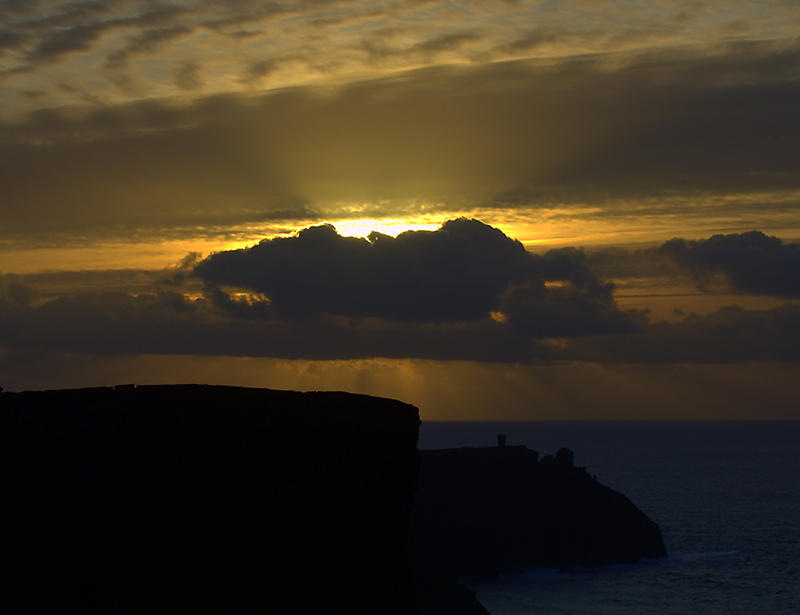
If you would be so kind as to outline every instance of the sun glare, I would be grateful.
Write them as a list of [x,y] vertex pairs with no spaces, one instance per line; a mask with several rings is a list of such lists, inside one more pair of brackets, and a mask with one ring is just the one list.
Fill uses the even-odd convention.
[[395,237],[401,233],[407,231],[432,231],[438,229],[441,225],[441,221],[433,223],[426,221],[403,219],[390,219],[378,220],[360,219],[358,220],[344,220],[335,222],[334,225],[340,235],[354,237],[366,237],[374,231],[386,235]]

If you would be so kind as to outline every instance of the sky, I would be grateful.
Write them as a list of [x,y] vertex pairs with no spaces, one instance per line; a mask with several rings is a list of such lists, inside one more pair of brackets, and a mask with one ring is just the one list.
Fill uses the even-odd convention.
[[800,419],[800,42],[800,4],[793,1],[390,1],[113,0],[76,2],[3,0],[0,14],[0,386],[12,391],[106,385],[195,382],[303,390],[343,390],[397,398],[419,406],[423,420]]

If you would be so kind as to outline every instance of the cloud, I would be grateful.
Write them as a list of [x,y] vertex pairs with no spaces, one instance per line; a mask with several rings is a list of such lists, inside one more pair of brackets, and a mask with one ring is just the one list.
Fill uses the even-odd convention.
[[57,9],[36,19],[19,21],[14,24],[20,32],[26,32],[26,41],[34,41],[25,55],[28,65],[23,70],[32,72],[37,64],[63,61],[68,54],[93,51],[104,36],[120,30],[146,28],[131,44],[130,52],[149,50],[175,28],[181,28],[177,25],[165,26],[186,15],[187,11],[178,7],[154,3],[144,12],[129,3],[113,3],[90,2],[69,5],[60,13]]
[[604,363],[641,364],[714,363],[736,363],[754,361],[800,362],[800,304],[787,304],[776,308],[765,310],[749,310],[733,305],[704,316],[691,314],[678,323],[658,322],[645,327],[639,334],[631,336],[606,336],[571,340],[566,348],[554,349],[554,358]]
[[[594,311],[582,312],[580,300],[575,303],[553,301],[548,307],[561,307],[565,314],[542,310],[552,333],[563,333],[565,337],[537,342],[514,325],[489,319],[451,323],[391,323],[375,319],[354,319],[313,314],[301,320],[284,320],[271,313],[268,303],[243,299],[233,295],[208,293],[206,298],[191,299],[172,291],[134,295],[123,293],[87,293],[50,300],[43,304],[31,303],[31,290],[18,280],[7,283],[0,301],[0,347],[27,352],[68,352],[102,356],[149,355],[190,355],[318,360],[350,360],[376,357],[497,363],[550,364],[574,363],[631,365],[722,364],[768,361],[797,363],[800,359],[800,306],[791,304],[769,310],[747,310],[733,305],[706,316],[690,315],[677,324],[639,322],[642,331],[622,333],[611,331],[620,317],[601,320]],[[531,335],[537,334],[535,321],[529,321]],[[598,335],[581,336],[591,326]]]
[[295,55],[293,56],[282,56],[251,62],[246,66],[240,81],[242,83],[254,85],[259,84],[266,78],[278,71],[287,65],[300,62],[304,62],[307,60],[301,55]]
[[195,29],[182,25],[172,25],[174,26],[156,28],[143,30],[139,35],[129,41],[125,47],[110,54],[106,60],[105,67],[114,70],[126,67],[131,58],[140,55],[153,54],[166,44],[185,38],[194,33]]
[[146,354],[269,357],[291,359],[331,360],[376,357],[402,358],[415,357],[448,360],[500,361],[529,359],[534,348],[532,342],[490,320],[452,325],[411,324],[394,326],[375,320],[353,321],[348,319],[322,316],[310,316],[300,321],[288,321],[270,316],[268,303],[251,302],[211,291],[206,298],[191,300],[178,293],[167,291],[134,296],[123,293],[81,294],[54,299],[39,306],[22,305],[8,293],[0,301],[0,347],[43,352],[62,351],[111,356]]
[[201,66],[196,62],[189,60],[182,63],[173,70],[173,80],[178,88],[185,91],[192,91],[201,89],[203,85]]
[[252,248],[215,254],[198,264],[194,272],[207,283],[247,288],[268,295],[276,308],[286,316],[315,312],[359,318],[378,317],[401,322],[433,322],[482,319],[498,308],[500,295],[510,283],[523,281],[538,271],[539,263],[519,243],[509,239],[499,231],[475,221],[454,219],[435,232],[405,232],[396,238],[374,233],[367,239],[339,236],[332,226],[325,225],[306,229],[294,237],[265,240]]
[[674,239],[662,245],[658,250],[669,256],[701,281],[711,274],[723,273],[736,292],[796,298],[800,298],[800,243],[783,243],[781,239],[756,231],[737,234],[717,235],[701,240]]
[[[622,331],[633,327],[616,309],[611,296],[614,286],[601,283],[586,266],[584,254],[578,250],[552,252],[543,257],[526,252],[523,246],[497,230],[476,220],[460,219],[447,222],[437,231],[409,231],[394,237],[373,233],[366,239],[339,236],[330,224],[306,229],[294,237],[265,240],[251,248],[214,254],[198,264],[193,272],[209,285],[250,289],[269,298],[272,308],[285,319],[315,313],[357,318],[378,318],[394,322],[409,323],[473,321],[489,318],[493,312],[502,312],[519,331],[534,337],[586,334],[604,329],[613,318]],[[561,288],[548,288],[544,282],[554,280],[565,283]]]
[[7,305],[7,309],[14,310],[18,310],[26,308],[30,306],[32,302],[33,293],[30,287],[24,283],[21,277],[14,274],[8,274],[5,276],[0,276],[0,299],[5,299]]
[[[340,83],[369,74],[380,78],[385,70],[405,70],[431,63],[467,64],[514,57],[544,57],[550,62],[590,54],[610,54],[614,62],[622,55],[641,55],[644,49],[710,47],[719,42],[794,39],[798,8],[792,3],[771,3],[769,11],[758,10],[748,1],[726,2],[724,11],[704,8],[675,20],[677,8],[657,3],[633,12],[612,6],[578,1],[559,2],[557,10],[538,2],[473,3],[455,8],[447,2],[402,2],[383,0],[367,2],[297,2],[112,0],[80,2],[3,2],[0,11],[5,30],[12,35],[0,44],[8,46],[6,68],[0,75],[13,91],[36,89],[50,92],[57,83],[82,81],[114,102],[131,101],[141,96],[181,95],[162,68],[188,58],[209,67],[208,92],[225,93],[249,90],[247,85],[224,76],[243,73],[243,67],[275,54],[306,58],[307,66],[282,72],[280,85],[301,86],[319,80],[321,72]],[[80,104],[86,99],[61,93],[35,102],[19,102],[12,96],[0,101],[2,110]],[[137,88],[107,88],[108,83],[121,81],[107,66],[123,66],[131,53],[146,53],[155,59],[126,67]],[[178,36],[180,27],[200,35],[187,39]],[[386,32],[402,31],[404,35],[388,42]],[[359,48],[353,41],[365,41]]]
[[631,250],[620,248],[601,248],[587,252],[587,266],[602,277],[618,281],[632,279],[666,282],[686,287],[694,287],[703,292],[717,292],[721,290],[746,295],[761,295],[792,299],[800,298],[800,244],[787,242],[759,231],[751,231],[743,233],[717,234],[707,239],[691,240],[676,237],[654,248]]
[[529,52],[542,46],[553,42],[558,39],[556,34],[542,29],[539,29],[526,32],[517,38],[499,45],[490,51],[490,56],[498,55],[500,56],[515,55],[520,53]]
[[29,35],[23,33],[6,30],[0,33],[0,55],[4,54],[4,53],[22,48],[29,39]]
[[29,62],[34,63],[55,60],[64,55],[70,53],[88,51],[92,46],[105,32],[114,27],[113,24],[98,22],[76,26],[67,30],[58,32],[41,41],[27,56]]
[[[403,34],[407,36],[409,32],[399,28],[393,29],[378,30],[377,32],[361,41],[360,47],[367,55],[370,60],[379,62],[389,59],[428,63],[433,62],[438,55],[445,52],[456,51],[467,45],[481,41],[482,37],[476,32],[461,32],[445,34],[422,40],[410,45],[399,36]],[[400,38],[392,45],[386,41],[394,35]]]
[[[537,338],[633,332],[638,328],[613,304],[613,285],[599,281],[586,267],[584,254],[577,250],[555,251],[544,256],[534,255],[496,229],[474,220],[461,219],[448,222],[437,231],[404,232],[396,238],[374,233],[367,239],[339,236],[331,226],[310,227],[293,237],[266,240],[251,248],[217,253],[197,263],[196,254],[158,276],[119,272],[97,273],[96,282],[140,292],[72,293],[53,297],[53,285],[70,281],[88,283],[87,274],[38,274],[30,282],[51,292],[38,296],[19,278],[6,276],[7,287],[0,297],[0,344],[16,348],[49,349],[96,354],[193,354],[275,357],[297,359],[349,359],[375,357],[491,361],[528,361],[549,356],[548,347],[536,345]],[[188,296],[193,275],[205,283],[202,298]],[[147,292],[141,287],[149,278],[153,283]]]
[[605,247],[592,249],[587,252],[587,263],[590,269],[606,279],[616,280],[657,278],[664,279],[680,280],[687,285],[691,285],[691,279],[675,260],[658,247],[632,250],[620,247]]
[[[115,356],[141,354],[263,357],[312,360],[347,360],[376,358],[522,363],[528,364],[569,363],[648,365],[731,363],[759,361],[799,362],[800,354],[800,303],[790,303],[770,309],[745,309],[734,304],[706,315],[673,313],[678,322],[648,322],[646,312],[621,312],[614,301],[614,287],[591,270],[592,254],[576,249],[553,250],[540,255],[530,253],[499,231],[472,219],[450,220],[437,231],[405,232],[396,238],[375,234],[366,239],[339,236],[331,226],[311,227],[293,237],[266,240],[250,249],[221,252],[202,259],[193,253],[177,266],[158,271],[69,272],[0,277],[0,346],[21,351],[54,351]],[[645,252],[673,262],[672,257],[655,248]]]
[[559,337],[566,338],[606,334],[624,334],[633,333],[638,330],[638,326],[630,316],[619,311],[611,296],[612,285],[608,284],[599,292],[586,292],[571,284],[553,288],[533,283],[512,287],[504,294],[500,313],[518,333],[536,339]]
[[188,254],[175,265],[159,269],[83,269],[75,271],[65,271],[53,270],[27,274],[23,277],[12,274],[5,276],[0,275],[0,290],[4,279],[19,281],[27,286],[37,305],[59,297],[81,295],[92,295],[100,293],[120,293],[135,296],[154,293],[158,290],[175,291],[195,295],[199,293],[201,287],[199,281],[194,285],[187,278],[193,267],[200,259],[199,253],[193,252]]
[[268,95],[207,97],[182,105],[156,100],[99,108],[53,110],[31,115],[26,121],[0,124],[0,183],[3,187],[4,223],[0,235],[41,232],[49,223],[54,230],[157,226],[163,229],[255,222],[298,203],[331,221],[352,215],[348,207],[370,207],[378,217],[408,217],[420,211],[515,211],[536,213],[544,205],[593,207],[598,219],[663,216],[665,212],[640,208],[644,199],[669,198],[669,215],[719,215],[718,209],[701,207],[707,198],[725,199],[728,219],[775,215],[796,220],[797,200],[772,199],[769,194],[793,195],[799,190],[800,87],[793,78],[800,66],[798,46],[752,45],[707,55],[652,54],[615,66],[609,58],[596,57],[559,63],[502,62],[480,67],[436,67],[330,89],[288,88]]

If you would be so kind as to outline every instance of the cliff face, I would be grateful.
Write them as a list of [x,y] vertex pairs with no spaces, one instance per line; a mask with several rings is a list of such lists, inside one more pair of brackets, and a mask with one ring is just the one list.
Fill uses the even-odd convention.
[[343,393],[301,393],[255,389],[187,385],[128,387],[0,394],[2,474],[3,602],[15,612],[51,607],[53,613],[78,604],[86,612],[138,613],[155,609],[160,612],[347,612],[415,613],[406,552],[407,533],[418,472],[417,438],[419,421],[417,408],[400,402]]
[[492,576],[502,573],[513,573],[535,567],[593,566],[637,561],[641,558],[665,557],[667,553],[658,526],[623,495],[595,481],[584,468],[574,468],[572,451],[564,449],[538,460],[538,453],[523,446],[472,448],[421,451],[419,487],[412,522],[413,543],[438,560],[444,572],[456,576]]

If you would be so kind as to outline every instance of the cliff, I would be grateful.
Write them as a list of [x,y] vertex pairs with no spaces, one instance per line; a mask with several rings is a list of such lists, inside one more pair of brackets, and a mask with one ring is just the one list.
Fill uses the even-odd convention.
[[417,613],[406,551],[408,524],[418,473],[418,410],[396,401],[343,393],[305,393],[212,386],[129,386],[125,387],[18,393],[0,392],[3,573],[2,601],[6,612],[63,612],[76,607],[85,612],[265,612],[288,613],[341,612]]
[[435,557],[444,573],[456,576],[492,576],[502,573],[513,573],[535,567],[597,566],[606,564],[635,562],[642,558],[667,557],[659,527],[624,496],[594,480],[585,469],[573,467],[573,452],[565,449],[539,459],[538,453],[523,446],[488,447],[421,451],[420,479],[412,522],[413,541],[421,557]]
[[538,454],[523,447],[417,451],[418,409],[397,401],[344,393],[309,393],[198,385],[126,387],[0,394],[0,537],[3,550],[0,604],[6,612],[225,612],[436,614],[486,614],[472,592],[454,582],[450,575],[491,575],[536,566],[593,565],[666,555],[658,528],[623,496],[595,482],[583,469],[574,468],[569,450],[538,460]]

